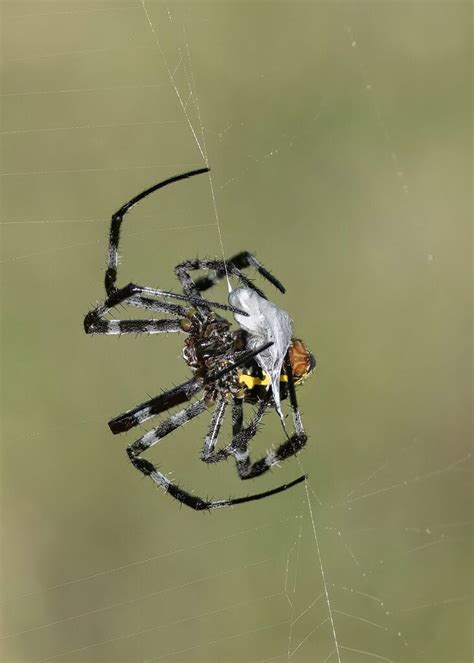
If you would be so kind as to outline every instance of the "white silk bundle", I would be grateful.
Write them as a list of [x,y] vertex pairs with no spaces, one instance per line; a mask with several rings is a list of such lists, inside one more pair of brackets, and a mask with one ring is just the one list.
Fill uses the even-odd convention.
[[280,397],[280,377],[284,359],[291,341],[292,333],[291,319],[287,312],[279,308],[271,302],[263,298],[256,292],[248,288],[236,288],[229,295],[229,304],[246,312],[248,316],[234,314],[235,319],[239,326],[248,333],[248,350],[254,350],[270,341],[274,344],[254,357],[262,370],[270,376],[271,386],[276,409],[279,415],[283,419]]

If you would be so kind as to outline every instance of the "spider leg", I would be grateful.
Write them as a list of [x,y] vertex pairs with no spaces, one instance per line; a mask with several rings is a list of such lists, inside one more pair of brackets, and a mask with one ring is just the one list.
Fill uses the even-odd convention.
[[268,401],[264,402],[260,407],[254,420],[234,439],[233,444],[237,452],[233,454],[236,460],[237,469],[241,480],[250,479],[262,475],[274,465],[298,453],[304,446],[308,439],[304,429],[298,407],[294,382],[290,361],[287,353],[285,360],[285,367],[288,378],[288,389],[295,432],[276,449],[271,451],[260,459],[251,464],[247,447],[249,439],[255,435],[258,426],[265,411]]
[[217,403],[211,421],[201,454],[201,459],[207,463],[215,463],[227,459],[230,453],[225,449],[215,451],[215,447],[228,404],[228,402],[223,396]]
[[140,454],[152,447],[167,435],[196,417],[206,410],[205,398],[200,399],[178,412],[174,414],[154,428],[143,435],[127,447],[127,453],[133,464]]
[[202,388],[200,383],[194,377],[192,379],[128,410],[124,413],[110,420],[108,424],[113,434],[117,434],[127,431],[152,417],[173,407],[188,401]]
[[[233,446],[233,444],[227,446],[226,448],[215,451],[215,446],[225,414],[228,403],[225,397],[221,397],[218,402],[207,434],[201,456],[201,458],[204,462],[211,463],[219,462],[226,459],[231,455],[237,455],[242,452]],[[242,399],[234,398],[232,406],[232,430],[233,440],[235,440],[237,435],[242,432],[243,418],[243,403]],[[214,381],[231,370],[234,370],[239,364],[247,362],[249,358],[254,356],[273,344],[269,343],[255,350],[245,353],[235,362],[214,374],[211,374],[210,381]],[[267,406],[267,402],[261,407],[261,414],[252,422],[251,427],[252,432],[250,434],[250,428],[237,439],[247,434],[246,441],[243,442],[246,452],[248,440],[255,435],[260,420]]]
[[[249,279],[244,274],[234,263],[221,260],[205,260],[196,259],[192,260],[188,260],[178,264],[175,268],[175,272],[182,285],[184,291],[186,295],[201,298],[200,292],[196,282],[192,278],[188,272],[203,269],[219,272],[228,273],[239,278],[244,286],[257,292],[261,297],[266,298],[263,292]],[[206,307],[206,300],[202,299],[202,306]]]
[[254,350],[244,352],[237,356],[236,361],[230,363],[222,369],[216,372],[210,372],[206,377],[206,382],[210,383],[215,381],[222,377],[236,368],[246,363],[255,356],[272,346],[275,342],[271,341],[261,346],[260,346]]
[[146,476],[150,477],[154,483],[177,500],[194,509],[199,510],[210,508],[208,502],[185,491],[172,482],[151,462],[139,455],[161,440],[167,435],[199,415],[207,409],[203,398],[172,416],[128,446],[127,451],[128,456],[134,467]]
[[239,473],[240,478],[244,480],[254,478],[263,474],[276,464],[298,453],[307,442],[307,436],[304,434],[298,434],[296,433],[291,436],[275,450],[268,453],[260,459],[252,463],[249,460],[247,450],[241,457],[234,454],[236,458],[237,469]]
[[[146,476],[151,478],[153,482],[174,498],[187,506],[196,510],[206,510],[222,508],[265,498],[288,489],[305,479],[304,475],[291,482],[265,492],[243,497],[223,500],[205,500],[186,491],[168,479],[164,474],[160,472],[154,464],[141,456],[140,454],[158,442],[170,433],[186,423],[207,409],[203,398],[171,417],[127,447],[127,453],[134,467]],[[215,414],[212,421],[222,421],[222,415]]]
[[[253,254],[247,251],[243,251],[234,256],[227,261],[227,265],[232,264],[240,270],[253,266],[259,272],[261,276],[267,280],[283,293],[286,291],[282,283],[265,268],[257,259]],[[195,286],[199,292],[209,289],[219,281],[224,278],[226,274],[225,269],[220,269],[199,278],[195,282]]]
[[112,215],[109,237],[108,259],[105,277],[105,287],[107,295],[110,295],[117,290],[116,284],[118,263],[118,249],[120,237],[121,225],[125,214],[136,204],[152,193],[171,184],[209,171],[209,168],[205,167],[178,175],[167,179],[147,189],[131,199]]
[[[114,307],[124,302],[139,308],[170,313],[185,318],[189,312],[182,306],[168,302],[159,301],[146,296],[149,295],[181,300],[193,304],[201,303],[201,298],[190,297],[167,291],[137,285],[130,282],[128,285],[118,290],[113,291],[103,304],[98,306],[87,314],[84,321],[85,333],[99,333],[112,334],[140,332],[145,333],[158,333],[162,331],[183,331],[178,320],[171,321],[167,320],[159,321],[155,319],[147,320],[122,321],[116,320],[107,320],[103,317]],[[234,307],[208,301],[207,305],[211,308],[229,310],[239,313],[248,314]],[[166,323],[175,323],[170,325]]]
[[[234,455],[237,463],[241,461],[245,462],[244,456],[248,454],[248,443],[256,433],[260,422],[269,404],[269,398],[262,402],[256,415],[247,427],[243,429],[243,400],[234,398],[233,405],[232,421],[233,427],[233,442],[221,452],[227,455]],[[193,508],[206,509],[211,509],[222,508],[265,498],[286,490],[298,484],[306,479],[306,475],[303,475],[290,482],[264,492],[240,498],[231,498],[227,500],[210,501]]]
[[136,458],[134,462],[135,467],[141,471],[145,476],[149,476],[155,483],[174,498],[187,506],[196,510],[208,510],[228,507],[262,499],[284,491],[305,480],[307,476],[303,475],[292,481],[286,484],[281,485],[276,488],[260,493],[238,498],[231,498],[223,500],[205,500],[197,496],[191,494],[172,482],[160,472],[157,469],[152,463],[142,458]]
[[168,297],[188,302],[197,306],[202,305],[203,300],[208,307],[234,312],[242,315],[247,316],[250,315],[246,312],[230,305],[222,304],[217,302],[206,300],[199,296],[195,297],[191,295],[183,295],[175,293],[169,291],[165,291],[148,287],[143,287],[135,286],[136,288],[140,288],[140,293],[156,296]]
[[[145,402],[140,404],[109,421],[109,427],[114,434],[124,432],[144,422],[153,416],[170,408],[188,401],[194,395],[202,388],[202,384],[195,377],[190,380]],[[208,381],[213,382],[240,365],[247,362],[249,358],[254,356],[271,345],[273,343],[268,343],[252,351],[243,353],[238,357],[236,362],[230,364],[216,373],[209,375]],[[217,427],[215,438],[217,439],[225,409],[227,403],[225,402],[221,414],[211,426],[215,425]],[[217,407],[215,417],[219,411],[219,407]]]
[[226,507],[258,500],[280,493],[300,483],[306,479],[306,475],[301,475],[300,477],[290,482],[264,492],[243,497],[237,498],[231,498],[226,500],[212,501],[206,503],[206,506],[199,508],[209,509],[213,509]]
[[294,426],[296,434],[304,438],[303,446],[307,440],[298,406],[293,373],[289,353],[287,352],[284,362],[285,369],[288,379],[288,389]]
[[243,427],[243,402],[239,405],[235,404],[233,414],[233,438],[228,450],[234,457],[236,464],[237,470],[241,479],[245,478],[251,466],[249,455],[248,445],[251,439],[256,435],[259,426],[264,415],[270,404],[270,397],[269,396],[262,402],[261,402],[255,416],[246,427]]
[[103,318],[111,309],[125,302],[139,308],[170,313],[184,318],[187,314],[186,309],[179,305],[141,297],[141,287],[129,284],[123,288],[116,290],[101,304],[87,313],[84,319],[84,328],[86,333],[118,334],[127,333],[158,333],[183,331],[179,319],[165,320],[152,319],[124,320],[110,320]]

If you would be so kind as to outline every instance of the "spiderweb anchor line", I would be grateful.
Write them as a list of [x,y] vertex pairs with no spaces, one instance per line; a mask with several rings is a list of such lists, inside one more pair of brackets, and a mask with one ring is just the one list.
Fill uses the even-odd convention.
[[334,648],[330,655],[336,654],[338,663],[342,663],[340,651],[341,647],[338,642],[338,641],[334,618],[334,610],[333,610],[329,593],[327,580],[321,553],[314,515],[313,512],[312,505],[309,493],[310,488],[308,477],[304,469],[299,456],[296,457],[301,470],[305,475],[305,480],[304,482],[306,502],[316,549],[321,575],[323,586],[323,590],[327,608],[329,621],[330,622],[334,645]]
[[[207,167],[209,168],[209,160],[205,137],[204,126],[202,122],[199,103],[196,92],[190,54],[189,42],[185,28],[183,25],[183,32],[186,44],[186,50],[190,73],[190,79],[187,79],[190,94],[189,98],[193,101],[196,111],[200,127],[202,145],[199,140],[197,134],[189,116],[187,109],[187,102],[184,103],[174,77],[177,69],[173,72],[170,68],[160,42],[156,31],[146,6],[145,0],[141,0],[142,5],[145,16],[151,31],[156,45],[163,59],[168,76],[195,142],[202,157]],[[223,239],[219,217],[211,172],[209,171],[208,175],[218,236],[223,259],[228,292],[232,292],[232,288],[229,277],[225,255]]]

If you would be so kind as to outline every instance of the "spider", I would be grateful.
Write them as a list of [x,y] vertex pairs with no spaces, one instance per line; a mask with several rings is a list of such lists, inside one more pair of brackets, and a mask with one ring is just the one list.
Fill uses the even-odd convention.
[[[288,489],[304,480],[306,475],[267,491],[242,497],[217,500],[203,499],[185,490],[170,480],[142,455],[169,434],[208,410],[213,411],[209,428],[200,457],[206,463],[215,463],[234,457],[239,478],[246,480],[262,475],[274,465],[300,452],[307,440],[298,408],[295,386],[303,381],[315,368],[315,360],[303,342],[291,336],[291,321],[287,313],[268,301],[262,292],[241,270],[252,266],[265,279],[284,294],[285,288],[251,253],[244,251],[229,260],[187,260],[177,265],[174,270],[183,290],[180,294],[130,283],[124,287],[117,287],[118,248],[122,221],[127,212],[136,204],[152,193],[170,184],[207,172],[209,168],[200,168],[165,180],[143,191],[120,208],[112,217],[109,238],[108,259],[105,277],[106,300],[85,315],[84,327],[87,334],[159,333],[182,332],[186,334],[182,356],[194,375],[189,380],[136,406],[108,422],[113,434],[123,433],[174,407],[188,403],[185,407],[142,435],[127,447],[127,454],[133,466],[178,501],[196,510],[210,510],[261,499]],[[281,418],[286,440],[258,460],[251,462],[248,447],[268,409],[274,407]],[[148,311],[170,314],[173,318],[119,320],[106,318],[110,310],[123,303]],[[226,276],[238,277],[242,287],[231,290],[228,305],[205,299],[201,294]],[[232,412],[232,440],[224,448],[216,449],[218,436],[229,404]],[[286,432],[280,402],[286,398],[290,401],[294,430],[291,436]],[[232,331],[230,322],[214,311],[231,311],[240,326]],[[251,403],[257,408],[248,424],[244,425],[244,403]],[[189,273],[196,270],[205,270],[207,274],[194,280]],[[201,392],[201,398],[191,400]]]

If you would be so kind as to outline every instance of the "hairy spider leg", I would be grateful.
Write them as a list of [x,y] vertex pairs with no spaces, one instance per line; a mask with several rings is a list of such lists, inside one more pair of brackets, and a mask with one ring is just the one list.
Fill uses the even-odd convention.
[[206,436],[203,448],[201,454],[201,459],[207,463],[216,463],[226,459],[229,454],[224,450],[219,450],[215,451],[215,447],[225,415],[226,410],[229,403],[225,397],[221,397],[217,402],[215,408],[211,421],[208,433]]
[[118,269],[118,249],[120,238],[121,224],[125,215],[132,207],[152,193],[173,183],[201,174],[208,172],[210,168],[204,167],[169,178],[150,187],[134,197],[126,203],[116,212],[112,216],[109,237],[108,262],[105,277],[105,288],[107,295],[111,295],[117,289],[116,284]]
[[269,404],[269,398],[260,405],[255,417],[246,428],[242,428],[240,432],[235,436],[230,446],[231,452],[235,459],[237,468],[240,478],[244,480],[254,478],[263,474],[276,464],[296,454],[303,448],[307,441],[307,436],[304,430],[299,411],[296,396],[296,392],[290,362],[287,354],[285,365],[288,377],[288,387],[295,432],[276,449],[271,451],[255,462],[250,461],[248,446],[249,441],[257,434],[258,427]]
[[[227,266],[232,264],[240,270],[253,266],[260,274],[264,278],[274,285],[274,286],[284,294],[286,290],[282,283],[267,269],[263,266],[253,254],[247,251],[243,251],[230,258],[227,262]],[[195,280],[195,286],[199,292],[209,289],[225,277],[226,273],[225,269],[219,269],[211,273],[203,276]]]
[[167,319],[163,320],[151,319],[120,320],[116,319],[111,320],[103,318],[111,309],[122,303],[133,300],[133,305],[137,307],[174,314],[184,318],[187,309],[175,304],[153,300],[141,301],[138,286],[130,284],[119,290],[116,290],[101,304],[87,313],[84,319],[84,328],[86,333],[118,334],[129,333],[151,333],[182,332],[179,319]]
[[[183,261],[175,267],[175,272],[182,285],[184,291],[188,296],[200,297],[199,290],[195,282],[189,274],[190,271],[203,270],[210,270],[213,272],[227,271],[229,274],[239,278],[244,286],[255,291],[262,297],[266,299],[265,295],[251,280],[247,278],[239,268],[231,262],[220,260],[206,260],[195,259]],[[207,300],[203,300],[204,306]]]
[[260,346],[254,350],[247,351],[242,353],[238,355],[236,361],[229,364],[222,369],[216,372],[210,372],[206,379],[206,382],[212,382],[222,377],[229,372],[238,367],[247,363],[251,359],[274,344],[272,340],[264,345]]
[[201,399],[189,405],[185,408],[174,414],[154,428],[148,431],[134,442],[127,446],[127,453],[132,463],[139,455],[153,446],[170,433],[184,425],[199,415],[207,409],[205,398]]
[[156,415],[190,400],[197,393],[201,390],[202,386],[194,377],[192,379],[144,402],[128,410],[124,413],[110,420],[108,424],[113,434],[118,434],[127,431],[141,424]]
[[158,470],[154,464],[138,455],[148,449],[173,431],[199,415],[206,410],[205,400],[201,399],[177,413],[144,435],[135,442],[127,447],[127,453],[133,465],[146,476],[150,477],[154,482],[166,492],[179,501],[196,510],[207,510],[235,505],[264,498],[283,491],[304,480],[304,476],[291,482],[265,492],[244,497],[221,500],[205,500],[189,493],[174,483]]
[[199,306],[204,302],[210,308],[214,308],[228,311],[246,316],[248,316],[248,313],[240,309],[229,304],[223,304],[209,300],[205,300],[200,296],[195,297],[191,295],[183,295],[176,293],[153,288],[145,286],[146,287],[141,287],[141,291],[145,294],[149,295],[169,297],[184,301]]
[[186,313],[186,309],[179,305],[153,300],[141,302],[134,287],[130,284],[112,293],[103,304],[100,304],[87,313],[84,319],[84,329],[87,334],[160,334],[168,332],[182,332],[179,318],[171,320],[158,320],[154,318],[135,320],[109,320],[104,317],[110,310],[122,303],[133,300],[133,305],[145,309],[170,313],[184,317]]
[[[235,459],[239,477],[243,480],[248,479],[263,473],[280,460],[296,453],[303,447],[304,443],[290,453],[284,454],[290,440],[295,448],[295,435],[279,447],[276,452],[271,452],[262,459],[265,469],[253,475],[252,470],[260,461],[250,464],[248,446],[250,441],[256,434],[264,414],[270,406],[270,395],[261,403],[255,416],[247,427],[243,428],[243,399],[234,399],[232,405],[232,430],[233,438],[231,443],[223,449],[214,452],[215,439],[209,436],[209,446],[212,446],[212,453],[208,453],[204,458],[204,449],[202,459],[206,462],[218,462],[227,459],[231,454]],[[223,405],[213,420],[213,425],[221,426],[225,410]],[[304,480],[307,475],[302,475],[290,484],[284,484],[278,488],[284,490]],[[301,429],[298,434],[300,441]],[[217,429],[216,438],[219,432]]]
[[252,465],[250,461],[248,445],[257,432],[263,417],[270,405],[270,394],[268,394],[266,399],[261,402],[254,417],[245,428],[243,425],[243,404],[242,407],[242,417],[238,428],[233,435],[233,439],[229,447],[229,453],[234,457],[239,477],[243,480],[248,478],[248,472]]
[[298,405],[295,385],[291,361],[289,351],[288,351],[286,355],[284,363],[285,369],[288,379],[287,381],[293,420],[295,431],[298,437],[301,438],[301,448],[306,443],[307,439],[306,433],[305,433]]
[[[201,414],[207,409],[205,398],[201,398],[175,414],[146,433],[127,447],[127,453],[133,465],[141,472],[177,500],[196,510],[207,510],[235,505],[264,498],[286,490],[304,480],[304,475],[291,482],[265,492],[243,497],[223,500],[205,500],[189,493],[172,482],[149,461],[139,455],[152,447],[166,436]],[[180,399],[187,400],[187,393],[198,391],[201,387],[200,383],[194,384],[190,381],[137,407],[112,421],[116,433],[132,428],[140,417],[149,418],[146,412],[151,403],[163,411],[168,403],[170,408]],[[215,452],[215,446],[221,427],[228,401],[222,398],[218,403],[211,421],[203,450],[203,461],[206,454],[206,462],[217,462],[226,458],[231,454],[235,455],[234,442],[225,449]],[[248,359],[248,353],[244,353],[236,363],[245,363]],[[236,429],[236,424],[233,417],[233,433]],[[257,423],[253,434],[248,439],[252,438],[258,427]],[[161,397],[160,406],[155,402]],[[264,404],[266,409],[269,399]],[[264,348],[259,348],[254,354]]]
[[[196,298],[156,289],[141,286],[131,283],[118,290],[114,290],[104,303],[91,310],[85,317],[84,326],[86,333],[120,334],[125,333],[150,333],[179,332],[183,331],[178,320],[139,319],[135,320],[110,320],[103,318],[111,309],[123,303],[129,303],[136,307],[151,310],[170,313],[185,318],[188,314],[187,310],[179,305],[160,301],[142,296],[145,294],[181,300],[191,303],[196,305]],[[208,307],[228,310],[233,310],[234,307],[206,301]],[[199,302],[205,301],[199,298]]]
[[[135,406],[124,413],[110,420],[108,424],[113,434],[118,434],[127,431],[136,426],[141,424],[156,415],[183,403],[189,400],[203,388],[203,384],[195,376],[188,381],[168,390],[142,403]],[[236,361],[214,375],[208,382],[214,381],[219,378],[224,374],[236,368],[245,363],[251,358],[268,347],[269,343],[255,350],[250,352],[243,353]]]

